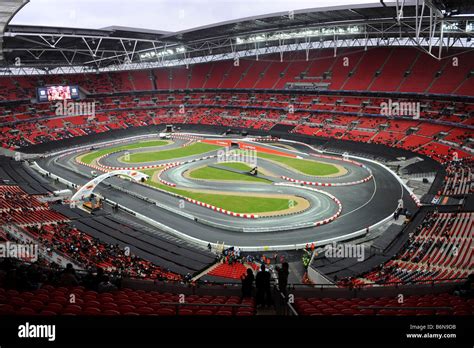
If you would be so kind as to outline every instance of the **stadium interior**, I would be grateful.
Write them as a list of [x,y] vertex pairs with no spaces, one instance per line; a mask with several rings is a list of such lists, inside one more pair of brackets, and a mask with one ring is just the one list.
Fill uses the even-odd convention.
[[[386,3],[305,10],[221,23],[175,33],[120,27],[85,29],[8,24],[27,2],[11,0],[1,4],[0,103],[0,243],[0,316],[265,316],[466,316],[474,314],[473,282],[474,250],[474,93],[473,6],[459,1],[430,1]],[[261,266],[266,267],[268,288],[262,288]]]

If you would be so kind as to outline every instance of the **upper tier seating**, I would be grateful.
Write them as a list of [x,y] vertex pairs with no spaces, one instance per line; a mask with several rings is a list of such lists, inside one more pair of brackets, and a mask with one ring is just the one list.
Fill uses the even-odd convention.
[[[219,61],[184,67],[159,68],[152,71],[140,71],[98,74],[51,76],[43,76],[36,78],[16,77],[0,78],[0,99],[5,100],[27,99],[35,97],[35,88],[42,85],[54,85],[61,84],[78,85],[87,93],[106,93],[124,91],[153,90],[155,85],[157,89],[216,88],[243,88],[254,89],[273,88],[284,89],[288,83],[307,82],[327,82],[329,90],[383,91],[469,95],[474,95],[474,77],[470,74],[474,69],[474,52],[453,50],[449,57],[440,61],[414,48],[406,47],[400,48],[378,47],[366,49],[340,48],[335,58],[333,49],[311,50],[307,61],[305,52],[287,52],[282,55],[274,54],[242,58],[237,62],[233,60]],[[453,56],[458,57],[458,65],[453,65]]]
[[[471,117],[465,117],[462,112],[473,112],[470,104],[433,101],[420,101],[428,106],[416,120],[394,119],[380,115],[380,104],[384,99],[378,98],[321,96],[316,103],[311,95],[300,95],[293,98],[289,95],[253,94],[240,94],[194,93],[187,95],[183,93],[176,94],[145,94],[136,100],[131,96],[116,98],[105,97],[97,98],[98,105],[95,117],[81,116],[72,116],[61,118],[50,118],[36,122],[33,115],[26,119],[19,119],[16,124],[3,127],[0,137],[4,147],[14,148],[78,136],[103,132],[114,129],[169,123],[184,123],[227,126],[270,130],[277,122],[296,126],[291,132],[324,137],[382,144],[405,149],[427,155],[440,162],[451,161],[454,157],[463,158],[472,156],[462,146],[468,144],[471,137],[470,129],[459,127],[471,125]],[[452,125],[429,123],[425,117],[436,122],[445,120],[446,116],[443,112],[448,105],[451,109],[450,121]],[[360,116],[359,112],[350,115],[345,114],[348,109],[369,111],[375,116]],[[41,106],[37,106],[43,117],[53,116],[53,112]],[[24,113],[24,109],[18,106],[18,112],[13,109],[12,119]],[[180,105],[184,105],[186,110],[184,114],[179,113]],[[257,106],[262,109],[249,109],[248,106]],[[319,113],[309,113],[302,110],[313,110]],[[290,104],[294,112],[287,112]],[[268,107],[281,108],[269,111]],[[459,115],[455,122],[454,115]],[[370,109],[365,106],[368,101]]]

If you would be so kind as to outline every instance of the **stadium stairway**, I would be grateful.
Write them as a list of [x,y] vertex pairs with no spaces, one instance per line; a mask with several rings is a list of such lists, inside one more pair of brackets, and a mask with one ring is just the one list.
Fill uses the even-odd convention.
[[204,270],[195,276],[190,280],[195,281],[199,279],[215,269],[215,268],[219,267],[220,263],[215,263],[208,268]]

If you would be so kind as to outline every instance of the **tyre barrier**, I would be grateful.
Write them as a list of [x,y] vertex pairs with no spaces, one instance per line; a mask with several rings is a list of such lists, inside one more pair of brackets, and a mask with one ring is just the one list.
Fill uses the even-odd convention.
[[264,137],[265,138],[259,137],[257,138],[248,138],[249,141],[259,142],[266,143],[271,143],[278,142],[280,139],[276,137],[272,137],[268,138]]
[[189,140],[189,141],[185,143],[181,146],[182,148],[185,147],[189,146],[195,143],[195,141],[193,140]]
[[107,170],[142,170],[159,168],[169,166],[169,165],[178,163],[181,164],[189,163],[201,160],[203,160],[216,157],[216,155],[205,156],[203,157],[183,162],[173,162],[157,164],[153,165],[149,165],[130,167],[119,167],[107,166],[100,164],[100,160],[112,154],[121,151],[116,151],[104,155],[97,158],[97,164],[101,167]]
[[[222,208],[213,206],[209,204],[202,202],[177,194],[164,190],[158,189],[158,190],[171,195],[177,197],[184,199],[189,202],[224,214],[232,216],[250,219],[255,219],[259,216],[255,214],[250,214],[238,213],[226,210]],[[167,170],[182,164],[190,162],[194,162],[199,159],[195,159],[190,161],[179,163],[181,162],[176,162],[168,164],[169,166],[165,169]],[[80,162],[76,159],[77,162],[88,167],[99,170],[103,171],[105,170],[96,166]],[[160,182],[168,186],[176,187],[176,184],[165,181],[160,178]],[[152,186],[145,183],[140,183],[156,190],[157,188]],[[213,158],[215,156],[207,156],[201,159]]]
[[342,205],[339,199],[332,195],[326,192],[317,190],[319,191],[317,192],[324,194],[328,196],[337,204],[338,208],[337,212],[330,217],[316,222],[315,221],[314,226],[319,226],[327,224],[337,219],[340,215],[342,211]]
[[138,140],[143,139],[154,138],[158,137],[158,134],[149,134],[143,135],[134,136],[119,140],[107,141],[98,143],[83,145],[69,149],[57,151],[58,152],[47,153],[42,156],[47,157],[56,156],[54,155],[61,154],[56,158],[60,158],[66,155],[79,152],[83,152],[85,150],[90,150],[91,147],[94,147],[94,151],[95,150],[113,145],[129,142],[133,140]]
[[[170,169],[185,164],[217,157],[217,155],[211,155],[182,162],[173,162],[156,165],[141,166],[135,167],[119,167],[121,168],[106,166],[98,166],[82,162],[76,156],[75,161],[80,164],[98,170],[106,172],[112,170],[132,170],[149,169],[161,167],[165,167],[159,172],[158,176],[159,182],[170,187],[176,187],[176,184],[167,181],[161,178],[161,174]],[[165,192],[174,196],[182,198],[189,202],[230,216],[251,219],[256,219],[260,217],[256,214],[242,213],[237,213],[196,200],[177,194],[171,193],[164,190],[159,191]],[[311,189],[329,196],[334,201],[335,201],[339,208],[337,213],[326,219],[313,223],[314,226],[319,226],[335,220],[340,214],[342,210],[342,205],[338,199],[330,194],[316,189]],[[97,162],[101,159],[111,154],[111,153],[98,157]],[[296,180],[290,178],[282,177],[289,181]],[[158,189],[150,185],[144,184],[150,187]],[[321,186],[329,186],[331,185],[323,184]],[[301,183],[298,181],[292,181],[294,182]]]
[[[218,207],[196,200],[183,196],[177,195],[189,202],[227,215],[244,218],[250,219],[254,219],[258,218],[258,215],[254,214],[238,213],[234,212]],[[162,170],[160,172],[158,177],[160,182],[165,185],[172,187],[176,187],[176,184],[163,180],[160,176],[162,173],[170,169],[184,164],[191,163],[216,157],[216,155],[212,155],[190,160],[184,162],[180,162],[172,163],[168,165]]]
[[[255,219],[259,216],[255,214],[250,214],[238,213],[226,210],[222,208],[213,206],[209,204],[192,199],[178,194],[170,193],[164,190],[160,190],[160,191],[168,193],[174,196],[182,198],[194,204],[205,207],[212,210],[231,216],[244,218],[251,219]],[[169,182],[165,180],[161,179],[160,175],[165,171],[183,164],[195,162],[212,158],[216,157],[216,155],[212,155],[208,156],[205,156],[201,158],[194,159],[183,162],[174,162],[162,164],[158,166],[166,166],[158,175],[159,181],[163,184],[172,187],[176,187],[176,184]],[[83,163],[76,158],[77,162],[86,166],[103,171],[106,170],[93,165]],[[142,169],[146,169],[151,166],[146,166],[142,167],[124,168],[125,169],[131,169],[135,170]],[[157,189],[150,185],[146,185],[155,189]],[[114,170],[118,169],[115,166]]]
[[310,154],[311,156],[319,158],[329,159],[334,160],[341,161],[353,164],[360,167],[364,167],[364,168],[368,169],[365,165],[359,162],[349,159],[339,157],[335,156],[326,155],[318,154]]
[[328,159],[340,161],[352,164],[357,166],[363,168],[368,171],[369,175],[362,179],[356,181],[339,183],[332,183],[316,182],[301,180],[296,179],[285,176],[279,176],[284,180],[300,184],[315,186],[331,187],[338,186],[348,186],[355,185],[367,182],[371,180],[373,176],[371,169],[364,164],[350,159],[342,158],[334,156],[317,154],[311,154],[311,156],[318,158]]
[[200,140],[204,138],[205,137],[192,135],[177,133],[172,133],[170,136],[171,139],[175,139],[192,140]]
[[145,182],[146,183],[140,183],[138,184],[144,185],[167,194],[178,198],[183,199],[191,203],[207,208],[217,212],[236,217],[251,219],[256,219],[260,217],[256,214],[249,214],[232,212],[225,209],[208,204],[203,202],[186,197],[182,195],[164,190],[150,185]]
[[96,161],[97,165],[102,168],[106,170],[137,170],[152,169],[161,167],[167,164],[148,165],[131,167],[118,167],[102,165],[100,162],[100,160],[111,155],[115,153],[121,152],[124,150],[120,150],[118,151],[114,151],[103,155],[97,158]]
[[161,170],[160,171],[157,176],[160,182],[161,183],[167,186],[174,187],[176,187],[176,184],[169,182],[161,178],[161,174],[166,171],[170,169],[178,166],[183,163],[179,162],[176,162],[166,166],[166,167]]
[[[94,165],[83,162],[76,157],[75,160],[76,163],[104,172],[107,172],[115,170],[137,170],[152,169],[162,167],[166,165],[169,165],[170,163],[161,164],[157,165],[139,166],[133,167],[115,167],[99,165]],[[102,156],[97,159],[97,161],[101,158],[105,156]]]
[[417,206],[417,207],[421,207],[422,205],[420,200],[415,194],[411,193],[410,194],[411,198],[412,198]]
[[222,208],[216,207],[212,205],[192,199],[185,197],[187,201],[197,205],[202,206],[215,211],[228,215],[236,217],[238,217],[250,219],[255,219],[259,216],[255,214],[239,213],[234,212],[226,210]]
[[[319,226],[327,224],[337,219],[340,215],[342,211],[342,204],[338,198],[331,194],[327,192],[319,190],[314,188],[304,187],[304,189],[310,190],[325,195],[335,202],[337,204],[338,208],[338,209],[335,214],[328,218],[314,222],[312,226]],[[302,188],[302,187],[290,184],[282,183],[276,183],[275,185],[279,186],[283,186],[292,187]]]
[[[77,158],[75,158],[75,162],[84,166],[86,166],[93,169],[98,170],[102,172],[109,172],[110,170],[105,169],[95,165],[91,164],[85,163],[81,161]],[[118,168],[117,169],[118,171]]]
[[283,176],[281,176],[282,179],[299,184],[301,184],[313,186],[334,187],[347,186],[355,185],[363,183],[370,181],[373,177],[372,173],[369,176],[363,179],[357,181],[342,183],[331,183],[315,182],[300,180]]

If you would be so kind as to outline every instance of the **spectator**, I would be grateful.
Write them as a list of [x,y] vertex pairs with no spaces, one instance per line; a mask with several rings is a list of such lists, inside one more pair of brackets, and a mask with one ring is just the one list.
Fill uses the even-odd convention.
[[29,286],[32,289],[38,289],[44,281],[45,280],[43,275],[41,271],[39,270],[38,265],[37,263],[32,263],[29,267],[27,271],[27,275]]
[[79,281],[77,280],[75,271],[72,264],[68,263],[61,277],[59,282],[60,286],[70,287],[71,286],[75,286],[79,285]]
[[98,288],[98,292],[102,293],[105,292],[109,292],[116,291],[117,289],[117,287],[109,281],[111,280],[108,278],[110,277],[106,276],[102,279],[104,280],[99,284]]
[[284,262],[281,268],[277,267],[276,269],[278,273],[278,283],[280,292],[286,297],[287,295],[287,290],[289,271],[289,264],[286,262]]
[[470,274],[465,282],[457,288],[454,292],[454,294],[463,297],[467,297],[469,298],[474,297],[474,274]]
[[97,291],[99,287],[99,284],[103,282],[106,277],[104,273],[104,271],[100,266],[98,269],[97,267],[97,272],[95,276],[93,276],[91,285],[93,289]]
[[270,306],[272,303],[270,287],[270,281],[271,277],[270,273],[265,270],[265,264],[261,264],[261,271],[257,273],[256,280],[256,287],[257,291],[256,295],[257,307],[266,306],[264,305]]
[[247,271],[246,275],[242,275],[242,296],[243,298],[247,298],[252,296],[253,284],[255,278],[253,272],[251,268],[248,268]]

